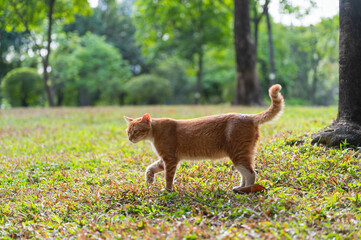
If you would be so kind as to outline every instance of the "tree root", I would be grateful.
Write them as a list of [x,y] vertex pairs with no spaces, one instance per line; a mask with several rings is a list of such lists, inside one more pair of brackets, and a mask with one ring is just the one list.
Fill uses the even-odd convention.
[[345,121],[336,121],[330,126],[324,129],[312,136],[313,140],[312,139],[312,144],[322,144],[328,147],[340,147],[341,144],[345,145],[348,147],[361,147],[361,126],[357,124],[351,122]]

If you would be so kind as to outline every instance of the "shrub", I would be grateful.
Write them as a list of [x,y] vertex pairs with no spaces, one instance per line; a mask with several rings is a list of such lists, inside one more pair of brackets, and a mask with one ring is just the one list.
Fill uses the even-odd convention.
[[129,82],[128,81],[125,85],[126,96],[125,101],[128,104],[162,104],[169,97],[171,92],[170,85],[169,81],[163,78],[154,75],[148,74],[143,75],[132,78]]
[[151,72],[158,76],[164,78],[168,80],[170,84],[170,89],[171,93],[170,98],[166,99],[166,103],[173,104],[188,104],[193,103],[194,99],[195,87],[195,82],[191,78],[191,77],[187,75],[187,69],[189,68],[189,64],[185,61],[176,57],[170,57],[165,59],[158,64],[157,63],[155,69]]
[[12,106],[21,106],[25,107],[29,106],[44,105],[44,88],[41,76],[37,72],[37,70],[32,68],[23,67],[21,68],[17,68],[7,73],[3,80],[1,85],[2,89],[3,96],[8,103]]

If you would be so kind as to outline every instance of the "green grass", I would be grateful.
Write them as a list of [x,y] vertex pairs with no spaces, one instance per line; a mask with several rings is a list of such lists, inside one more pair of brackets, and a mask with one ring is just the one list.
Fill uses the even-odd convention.
[[154,117],[190,118],[227,112],[256,113],[263,108],[240,108],[224,106],[202,106],[196,107],[182,106],[150,107],[63,108],[57,109],[14,109],[0,112],[0,237],[5,238],[63,238],[76,237],[134,239],[154,239],[173,238],[196,239],[202,238],[219,239],[240,238],[266,238],[295,239],[316,238],[361,239],[361,161],[351,149],[328,149],[310,144],[310,134],[330,124],[336,115],[337,109],[333,107],[325,108],[287,107],[279,121],[261,126],[262,134],[256,159],[257,182],[265,186],[267,191],[249,195],[236,195],[231,189],[239,183],[240,178],[230,161],[181,162],[177,172],[174,193],[161,191],[164,186],[163,174],[157,175],[155,186],[147,187],[144,180],[144,171],[156,158],[148,143],[130,144],[126,137],[124,115],[136,117],[148,112]]

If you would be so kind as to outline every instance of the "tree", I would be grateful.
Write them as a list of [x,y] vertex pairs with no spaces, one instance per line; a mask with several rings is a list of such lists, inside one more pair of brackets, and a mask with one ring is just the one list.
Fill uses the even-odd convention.
[[357,0],[340,0],[340,20],[339,67],[339,99],[337,120],[332,125],[318,133],[313,138],[312,143],[320,143],[329,146],[340,146],[340,144],[349,144],[355,146],[361,146],[361,69],[359,66],[361,59],[361,1]]
[[[51,52],[51,48],[53,28],[54,21],[60,20],[64,21],[68,21],[72,20],[75,13],[81,13],[86,14],[90,13],[90,8],[87,0],[46,0],[42,1],[32,0],[23,1],[19,0],[0,0],[0,9],[4,12],[5,20],[1,22],[2,26],[0,28],[6,27],[4,28],[8,31],[13,30],[28,32],[33,39],[33,42],[42,60],[43,70],[43,81],[48,100],[50,106],[54,106],[52,85],[49,79],[49,59]],[[44,44],[39,44],[33,32],[38,33],[43,21],[47,24]]]
[[137,13],[136,18],[137,31],[136,36],[138,41],[143,43],[143,49],[145,54],[152,60],[161,54],[176,55],[196,63],[197,79],[194,101],[197,104],[201,95],[204,64],[204,53],[206,45],[223,45],[228,40],[229,32],[227,27],[230,17],[228,10],[223,7],[223,4],[218,1],[208,0],[185,0],[181,1],[165,0],[158,0],[156,1],[150,0],[136,2]]
[[36,69],[28,68],[16,68],[7,73],[1,85],[3,94],[8,103],[12,106],[21,106],[25,107],[30,106],[43,105],[43,86],[41,83],[41,78]]
[[54,69],[51,74],[57,92],[58,98],[57,104],[76,105],[84,106],[98,104],[119,104],[123,103],[124,93],[124,85],[131,75],[130,69],[127,61],[122,60],[122,57],[117,49],[109,43],[106,43],[104,38],[90,33],[88,33],[80,38],[73,34],[62,40],[58,48],[54,53],[54,57],[51,59]]
[[250,25],[249,0],[234,0],[234,39],[236,58],[236,84],[237,82],[234,104],[251,105],[262,105],[263,103],[260,85],[258,79],[256,65],[256,57],[255,46],[252,41],[251,34]]
[[266,0],[262,8],[262,12],[259,13],[258,9],[259,5],[258,1],[256,0],[254,0],[249,3],[252,5],[253,12],[253,16],[251,20],[252,20],[253,24],[253,28],[254,40],[256,56],[257,56],[258,42],[259,23],[261,22],[262,18],[266,13],[267,10],[268,12],[268,6],[271,0]]
[[276,80],[276,73],[274,61],[274,48],[272,36],[272,31],[270,17],[268,8],[268,4],[264,6],[266,19],[267,25],[268,41],[269,57],[270,71],[269,78],[270,82],[270,86],[274,85],[276,83],[275,78]]
[[93,10],[93,14],[90,16],[76,15],[75,21],[64,26],[64,32],[77,32],[79,36],[83,36],[88,32],[101,36],[105,36],[106,41],[118,48],[123,58],[128,61],[134,74],[137,74],[146,67],[141,54],[140,46],[137,45],[135,39],[135,26],[133,22],[130,1],[124,1],[120,3],[111,1],[106,2],[102,0],[99,3],[98,7]]

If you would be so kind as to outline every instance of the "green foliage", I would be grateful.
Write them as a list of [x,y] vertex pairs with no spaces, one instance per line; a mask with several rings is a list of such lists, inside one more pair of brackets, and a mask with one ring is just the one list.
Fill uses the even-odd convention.
[[231,48],[215,48],[207,49],[205,56],[205,61],[204,78],[202,88],[202,97],[201,102],[215,104],[225,102],[232,102],[234,99],[236,82],[235,81],[235,64],[234,59],[235,59],[233,47]]
[[[0,0],[0,8],[1,14],[0,29],[4,29],[9,32],[13,30],[20,31],[20,32],[29,30],[42,31],[42,22],[48,17],[48,13],[50,1],[26,0],[28,1],[16,0]],[[55,0],[53,16],[55,20],[61,19],[61,21],[68,22],[72,21],[74,18],[74,14],[91,14],[91,9],[87,0]]]
[[167,117],[184,119],[228,112],[256,113],[264,109],[223,106],[200,106],[196,107],[176,106],[152,106],[142,107],[133,106],[129,107],[40,109],[24,110],[2,110],[0,121],[1,136],[0,175],[0,236],[5,239],[28,238],[43,239],[47,238],[66,239],[74,238],[135,239],[192,239],[243,239],[306,239],[311,237],[323,239],[359,239],[361,235],[361,167],[359,157],[350,149],[328,149],[312,145],[306,136],[331,123],[337,112],[337,107],[308,108],[304,107],[287,107],[278,122],[262,125],[262,132],[255,163],[257,182],[267,187],[267,191],[255,194],[243,195],[234,194],[231,189],[240,183],[239,174],[230,161],[183,161],[178,167],[174,192],[168,193],[160,190],[164,187],[164,173],[157,174],[155,185],[149,187],[145,184],[144,173],[146,167],[158,158],[148,142],[135,144],[129,143],[125,130],[127,123],[119,118],[123,115],[138,117],[147,112],[154,117]]
[[15,56],[20,55],[19,53],[21,52],[23,46],[27,44],[28,43],[28,39],[27,39],[25,34],[12,31],[11,32],[7,32],[4,30],[0,30],[0,36],[1,34],[0,43],[0,82],[1,84],[1,79],[5,76],[7,72],[14,68],[19,67],[20,63],[20,59],[17,58],[11,61],[6,61],[6,57],[9,53],[10,52],[14,53]]
[[140,47],[136,45],[134,37],[135,32],[135,28],[131,14],[131,3],[124,1],[121,3],[114,2],[104,3],[104,1],[100,1],[99,6],[93,10],[93,15],[87,16],[77,15],[74,22],[64,26],[64,32],[75,32],[82,36],[89,32],[105,37],[106,41],[110,43],[118,49],[125,60],[126,60],[133,66],[144,65],[140,51]]
[[[189,1],[153,0],[134,1],[126,1],[100,0],[98,8],[91,10],[86,0],[55,0],[54,10],[53,40],[58,49],[52,51],[58,56],[51,56],[51,81],[58,105],[124,104],[125,100],[124,84],[130,77],[127,64],[113,53],[120,50],[123,59],[127,60],[133,74],[147,73],[169,81],[170,95],[160,101],[166,104],[186,104],[193,103],[196,77],[199,70],[198,63],[203,59],[200,102],[216,104],[234,100],[235,78],[234,49],[232,35],[233,15],[233,0],[220,1],[204,0]],[[337,103],[338,83],[338,15],[330,19],[324,19],[314,26],[298,27],[272,23],[276,73],[276,81],[282,84],[284,94],[288,102],[295,104],[329,105]],[[21,0],[0,0],[0,25],[1,33],[0,55],[0,79],[13,68],[27,66],[37,68],[39,56],[29,59],[28,50],[38,54],[40,49],[44,50],[45,32],[50,1]],[[257,67],[265,99],[268,99],[269,71],[267,28],[263,17],[259,26]],[[288,0],[281,0],[280,5],[284,13],[301,16],[306,15],[314,4],[313,0],[306,1],[310,7],[303,12]],[[251,17],[262,12],[264,1],[251,0]],[[99,47],[91,44],[92,39],[86,42],[87,31],[102,37]],[[65,38],[63,31],[77,33],[82,39],[71,33]],[[118,49],[103,47],[104,42],[111,44]],[[22,31],[27,29],[31,31],[20,33],[12,30]],[[144,53],[141,57],[140,48]],[[38,43],[41,38],[44,43]],[[38,45],[33,44],[37,39]]]
[[123,84],[129,79],[131,75],[128,63],[124,61],[115,47],[105,42],[105,38],[89,33],[80,38],[75,35],[69,35],[68,38],[61,40],[61,44],[55,52],[51,62],[52,62],[54,69],[52,76],[59,96],[63,96],[63,98],[58,100],[58,104],[62,104],[61,100],[67,105],[117,104],[122,103],[122,96],[124,95]]
[[[0,29],[4,29],[8,32],[13,31],[26,32],[28,36],[32,39],[31,47],[35,49],[42,61],[43,65],[43,76],[45,85],[43,89],[47,92],[48,102],[52,107],[54,105],[53,98],[53,90],[52,83],[48,78],[48,71],[49,67],[48,62],[51,51],[51,45],[53,34],[54,23],[66,23],[72,21],[74,17],[74,14],[89,14],[91,9],[87,0],[51,0],[45,1],[29,0],[25,1],[19,0],[0,0],[0,11],[1,15],[0,20]],[[48,36],[46,37],[39,38],[38,35]]]
[[17,68],[7,73],[2,82],[1,86],[3,95],[5,99],[10,105],[16,107],[21,106],[25,107],[30,106],[44,105],[43,90],[43,85],[41,76],[38,74],[36,69],[28,68],[22,67],[24,68]]
[[[273,36],[275,53],[276,77],[276,81],[282,84],[286,98],[293,98],[320,105],[328,105],[337,103],[336,99],[338,84],[338,15],[330,19],[324,19],[315,26],[303,27],[288,27],[281,24],[273,24]],[[265,23],[260,23],[260,32],[258,56],[259,61],[258,66],[260,78],[264,89],[267,89],[269,85],[268,77],[269,73],[268,50],[267,28]]]
[[159,104],[164,103],[166,99],[170,96],[171,90],[169,81],[161,77],[154,75],[147,74],[143,74],[143,75],[135,77],[125,84],[125,88],[126,94],[125,102],[128,104]]
[[[169,0],[161,0],[157,1],[149,0],[136,1],[136,8],[135,21],[137,29],[136,36],[139,43],[142,43],[144,52],[150,59],[154,59],[157,55],[167,53],[175,53],[179,56],[189,59],[193,59],[194,55],[200,53],[203,47],[208,44],[215,45],[222,45],[230,39],[231,35],[228,27],[231,20],[231,16],[228,9],[219,1],[205,0],[187,0],[182,2]],[[230,0],[225,2],[230,5]]]
[[175,57],[169,57],[156,64],[155,68],[152,72],[153,74],[169,81],[170,94],[168,98],[166,99],[166,103],[171,104],[191,104],[193,99],[194,89],[195,88],[193,78],[186,72],[190,68],[189,63],[179,58]]
[[299,18],[303,17],[309,14],[312,9],[313,8],[317,5],[315,0],[309,0],[304,2],[304,7],[303,5],[304,10],[302,12],[299,5],[295,5],[289,0],[280,0],[280,10],[282,13],[291,14],[295,15],[298,19]]

